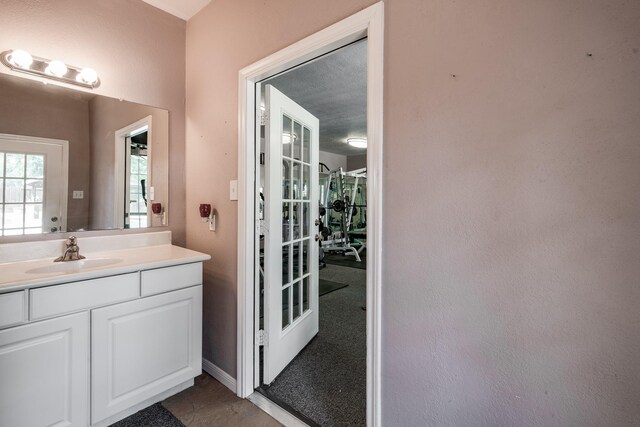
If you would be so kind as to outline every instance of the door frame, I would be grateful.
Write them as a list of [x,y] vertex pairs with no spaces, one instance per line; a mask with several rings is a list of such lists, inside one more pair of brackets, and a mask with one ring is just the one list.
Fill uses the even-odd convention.
[[[126,209],[124,199],[126,194],[125,183],[126,162],[125,155],[127,151],[126,146],[126,138],[137,134],[136,131],[147,125],[148,141],[147,151],[148,155],[148,159],[152,159],[152,148],[153,142],[152,127],[153,119],[151,114],[133,123],[115,131],[114,136],[114,154],[115,158],[114,163],[114,226],[117,228],[124,228],[124,213]],[[148,162],[147,179],[147,188],[150,188],[152,184],[152,171],[151,162]],[[150,218],[151,218],[150,211],[151,203],[147,203],[147,215],[149,227],[151,223]]]
[[243,399],[254,393],[254,343],[256,338],[254,305],[256,293],[253,282],[256,276],[255,261],[255,234],[260,231],[256,215],[256,159],[258,154],[255,148],[256,118],[259,107],[255,103],[255,83],[365,37],[368,39],[367,54],[367,178],[368,248],[366,277],[367,329],[367,426],[381,426],[381,339],[382,273],[382,203],[383,95],[384,5],[379,2],[244,68],[239,73],[238,187],[237,342],[237,395]]

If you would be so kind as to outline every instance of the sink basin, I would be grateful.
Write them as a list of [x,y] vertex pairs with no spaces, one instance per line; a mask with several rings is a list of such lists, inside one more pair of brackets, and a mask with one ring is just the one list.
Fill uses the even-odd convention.
[[83,270],[88,269],[107,266],[121,262],[123,260],[116,258],[98,258],[96,259],[85,259],[74,261],[60,262],[37,268],[26,270],[26,273],[33,274],[60,273],[68,273],[79,272]]

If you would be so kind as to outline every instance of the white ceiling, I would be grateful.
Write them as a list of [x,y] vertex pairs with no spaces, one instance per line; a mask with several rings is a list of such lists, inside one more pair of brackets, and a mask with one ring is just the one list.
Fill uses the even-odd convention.
[[151,5],[186,21],[192,17],[212,0],[142,0]]
[[343,155],[365,154],[367,149],[361,149],[350,146],[345,142],[348,137],[366,137],[367,65],[367,41],[363,40],[352,44],[284,73],[264,81],[262,87],[268,84],[272,85],[318,118],[320,126],[320,150]]

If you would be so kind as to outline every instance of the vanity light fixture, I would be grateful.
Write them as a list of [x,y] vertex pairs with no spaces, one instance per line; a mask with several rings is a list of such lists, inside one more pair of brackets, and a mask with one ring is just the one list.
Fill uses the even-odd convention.
[[365,138],[347,138],[347,143],[352,146],[358,148],[367,148],[367,139]]
[[59,60],[52,60],[44,71],[48,74],[60,78],[64,77],[68,73],[68,69],[65,63]]
[[14,50],[8,56],[7,60],[13,65],[17,67],[24,68],[29,68],[33,61],[33,57],[27,51],[21,50]]
[[84,87],[93,89],[99,86],[100,82],[96,71],[90,68],[81,68],[67,64],[59,60],[51,60],[44,58],[33,56],[27,51],[18,49],[14,50],[5,51],[0,54],[0,61],[5,65],[12,70],[26,73]]

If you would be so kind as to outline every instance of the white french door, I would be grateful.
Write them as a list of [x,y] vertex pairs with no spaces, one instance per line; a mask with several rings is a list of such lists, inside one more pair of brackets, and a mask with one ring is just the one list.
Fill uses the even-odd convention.
[[67,141],[7,134],[0,134],[0,235],[7,236],[11,235],[38,234],[45,232],[66,231],[67,182],[68,152]]
[[315,238],[317,232],[318,204],[319,120],[272,86],[267,84],[265,90],[268,119],[266,125],[266,150],[265,197],[266,202],[265,219],[265,324],[266,340],[264,348],[264,383],[269,385],[319,331],[318,244]]

